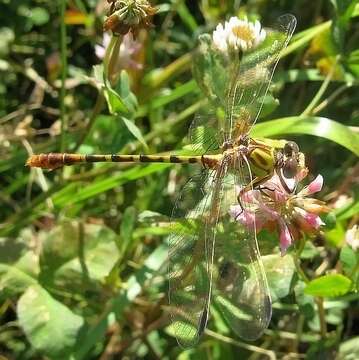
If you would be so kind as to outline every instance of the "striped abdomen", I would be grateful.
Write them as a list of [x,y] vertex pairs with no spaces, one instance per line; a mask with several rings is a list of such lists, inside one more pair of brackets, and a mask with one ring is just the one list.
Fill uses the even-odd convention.
[[46,169],[55,169],[67,165],[71,165],[79,163],[110,162],[149,163],[187,163],[192,164],[196,163],[210,166],[214,165],[219,161],[219,157],[215,155],[211,156],[184,156],[170,155],[166,156],[158,155],[118,155],[114,154],[104,155],[87,155],[79,154],[57,153],[50,153],[46,154],[33,155],[27,160],[26,165],[32,167],[38,167]]

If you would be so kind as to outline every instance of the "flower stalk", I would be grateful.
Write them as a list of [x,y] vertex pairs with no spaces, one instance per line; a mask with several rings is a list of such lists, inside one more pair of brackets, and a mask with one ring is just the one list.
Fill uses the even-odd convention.
[[67,0],[63,0],[60,3],[60,16],[61,20],[60,31],[61,60],[61,78],[60,101],[60,110],[61,128],[60,151],[62,152],[66,150],[66,137],[67,129],[66,108],[65,104],[66,88],[67,66],[67,54],[66,33],[66,29],[65,16]]

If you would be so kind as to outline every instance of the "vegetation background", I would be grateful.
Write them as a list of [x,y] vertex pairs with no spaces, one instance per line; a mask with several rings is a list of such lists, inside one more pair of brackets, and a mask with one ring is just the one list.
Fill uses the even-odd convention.
[[[140,31],[134,44],[129,39],[119,50],[119,60],[113,72],[121,74],[117,83],[103,84],[103,45],[111,40],[101,29],[108,4],[104,1],[0,0],[0,237],[0,359],[112,359],[116,358],[207,359],[359,359],[358,238],[353,242],[354,230],[348,232],[359,220],[359,91],[359,3],[351,0],[260,0],[238,1],[207,0],[195,1],[173,0],[152,2],[158,7],[153,28]],[[196,111],[205,103],[191,73],[191,56],[200,33],[212,31],[216,24],[233,15],[246,15],[268,26],[283,13],[293,13],[298,19],[297,30],[277,69],[271,89],[274,96],[266,103],[254,133],[258,136],[294,139],[305,153],[312,177],[322,173],[326,185],[319,196],[332,208],[322,232],[307,241],[300,252],[293,247],[286,256],[280,258],[277,239],[261,235],[260,244],[275,303],[270,327],[258,341],[248,344],[234,336],[214,307],[208,331],[195,349],[178,348],[169,324],[166,291],[166,239],[171,209],[181,188],[188,178],[200,169],[187,166],[157,164],[138,166],[104,164],[69,167],[49,172],[24,167],[28,154],[63,150],[96,153],[162,153],[182,149],[186,142],[186,134]]]

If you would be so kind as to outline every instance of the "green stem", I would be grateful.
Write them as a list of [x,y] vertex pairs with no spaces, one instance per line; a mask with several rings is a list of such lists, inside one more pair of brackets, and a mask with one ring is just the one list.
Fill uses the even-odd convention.
[[317,93],[307,107],[302,113],[301,116],[306,116],[311,115],[323,96],[329,85],[333,77],[335,70],[337,62],[336,60],[331,69],[324,80]]
[[328,98],[324,100],[312,110],[313,115],[315,115],[321,111],[327,106],[333,103],[335,99],[339,96],[347,89],[351,88],[354,85],[350,84],[344,84],[338,88],[332,93],[328,96]]
[[117,41],[116,42],[117,38],[118,37],[112,36],[109,44],[106,50],[103,62],[104,70],[105,75],[106,79],[109,79],[109,73],[108,73],[110,61],[111,61],[111,57],[112,57],[114,53],[113,50]]
[[[236,94],[238,86],[237,81],[238,83],[238,78],[240,66],[240,62],[241,60],[236,54],[235,55],[234,54],[235,60],[233,64],[232,75],[231,79],[232,79],[230,83],[228,97],[226,107],[226,116],[225,114],[226,120],[224,125],[223,123],[223,127],[225,131],[226,132],[231,131],[234,112],[235,102],[236,98]],[[229,135],[228,133],[227,136]]]
[[310,280],[304,272],[300,265],[300,261],[299,257],[295,252],[294,259],[294,263],[297,271],[302,280],[306,283],[309,283]]
[[[106,79],[113,85],[117,78],[116,67],[118,60],[120,47],[122,42],[123,36],[112,36],[109,44],[106,50],[105,56],[103,61],[104,67],[104,71]],[[79,147],[83,144],[91,130],[95,122],[97,117],[101,112],[105,103],[104,90],[105,89],[101,88],[97,95],[96,101],[88,122],[81,136],[76,145],[72,151],[77,151]]]
[[322,339],[325,339],[327,335],[327,328],[326,324],[325,315],[324,302],[322,297],[316,297],[315,299],[318,309],[320,325],[320,331]]
[[[317,305],[318,309],[319,318],[320,324],[320,332],[322,339],[325,339],[327,335],[327,329],[325,315],[324,302],[322,297],[315,297],[315,301]],[[300,255],[304,247],[304,243],[303,239],[299,245],[299,249],[295,252],[294,257],[294,263],[297,271],[299,275],[306,284],[307,284],[311,281],[310,280],[301,267],[300,262]]]
[[166,84],[169,80],[178,75],[186,71],[190,70],[193,58],[192,57],[192,53],[187,53],[177,59],[176,60],[159,71],[153,72],[152,75],[148,75],[145,80],[145,84],[152,89],[158,89]]
[[103,94],[103,90],[99,90],[94,107],[91,114],[88,122],[80,138],[77,142],[75,147],[74,147],[72,151],[76,152],[86,139],[88,135],[91,131],[97,117],[100,114],[105,103],[105,99]]
[[110,54],[108,54],[109,58],[108,63],[107,74],[109,82],[110,80],[111,85],[115,85],[118,77],[118,72],[116,72],[116,67],[118,62],[120,50],[120,48],[123,38],[122,36],[118,36],[114,37],[115,39],[113,46],[113,47]]
[[65,15],[67,0],[61,0],[60,5],[60,39],[61,61],[61,79],[60,102],[60,110],[61,128],[61,132],[60,151],[64,152],[66,148],[66,133],[67,127],[66,110],[65,103],[66,89],[67,65],[67,55],[66,32]]
[[359,270],[359,258],[357,258],[357,262],[355,267],[353,269],[349,275],[349,277],[353,279],[355,275]]
[[321,33],[326,31],[331,27],[332,23],[332,21],[325,21],[327,22],[314,26],[313,27],[295,35],[291,43],[287,48],[283,50],[281,54],[281,58],[282,58],[299,49],[303,47],[308,43],[316,36],[317,36]]

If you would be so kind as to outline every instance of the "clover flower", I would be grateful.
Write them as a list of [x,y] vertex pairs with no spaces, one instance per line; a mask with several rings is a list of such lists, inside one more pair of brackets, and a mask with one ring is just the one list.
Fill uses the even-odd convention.
[[158,11],[146,0],[106,0],[111,4],[109,16],[107,18],[104,23],[104,31],[111,30],[116,35],[124,35],[131,31],[135,37],[139,30],[151,26],[151,17]]
[[266,31],[261,26],[260,21],[251,22],[246,19],[241,20],[237,17],[231,17],[230,20],[225,22],[224,26],[221,24],[218,25],[213,33],[213,43],[216,48],[222,52],[236,51],[235,52],[241,51],[245,52],[259,45],[266,37]]
[[345,237],[345,240],[348,245],[349,246],[355,251],[357,251],[359,248],[359,227],[358,225],[354,225],[351,229],[347,230]]
[[[290,245],[304,233],[311,234],[317,232],[322,225],[325,225],[319,217],[320,213],[328,212],[329,210],[325,203],[309,196],[321,190],[323,183],[323,178],[320,174],[307,186],[297,193],[289,193],[284,188],[279,177],[275,174],[272,178],[262,185],[260,189],[251,190],[241,195],[241,199],[242,205],[231,206],[230,213],[234,218],[248,228],[258,232],[265,228],[271,231],[277,231],[279,235],[281,254],[283,256]],[[292,183],[302,180],[308,173],[305,168]]]

